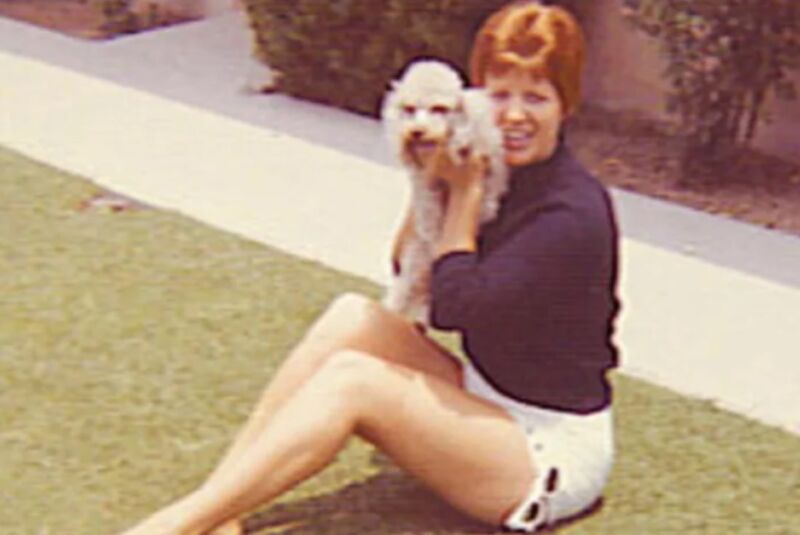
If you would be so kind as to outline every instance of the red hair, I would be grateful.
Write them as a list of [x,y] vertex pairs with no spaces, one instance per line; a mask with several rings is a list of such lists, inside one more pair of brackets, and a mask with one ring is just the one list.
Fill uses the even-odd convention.
[[552,83],[558,92],[565,117],[576,111],[580,101],[581,76],[584,63],[585,43],[582,31],[576,20],[567,10],[554,6],[544,6],[535,1],[524,0],[511,3],[491,15],[484,23],[476,35],[470,59],[470,72],[472,84],[479,86],[485,85],[487,74],[500,75],[513,69],[520,69],[536,77],[544,77]]

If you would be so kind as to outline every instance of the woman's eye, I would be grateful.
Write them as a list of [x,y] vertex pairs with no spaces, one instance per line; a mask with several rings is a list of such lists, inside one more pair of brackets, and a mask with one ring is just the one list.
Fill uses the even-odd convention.
[[430,112],[435,115],[446,115],[449,113],[449,109],[447,106],[441,105],[435,105],[430,108]]
[[496,91],[498,92],[494,92],[490,95],[493,100],[497,102],[501,102],[507,100],[509,95],[508,92],[504,91]]
[[414,115],[416,111],[415,107],[410,105],[402,106],[402,110],[405,115]]
[[526,93],[524,98],[527,103],[534,104],[538,104],[543,102],[547,99],[545,97],[539,94],[535,93]]

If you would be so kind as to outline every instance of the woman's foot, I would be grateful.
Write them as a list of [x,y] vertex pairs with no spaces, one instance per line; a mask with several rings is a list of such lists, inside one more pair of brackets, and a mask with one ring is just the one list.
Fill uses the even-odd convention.
[[189,495],[158,511],[149,516],[133,527],[122,533],[122,535],[202,535],[199,531],[189,526],[190,512],[194,511],[198,508],[192,501],[197,495]]
[[175,526],[174,522],[169,521],[155,517],[150,517],[133,527],[125,531],[120,535],[184,535],[183,531]]
[[207,535],[244,535],[244,528],[242,522],[237,519],[227,521],[227,522],[217,527]]

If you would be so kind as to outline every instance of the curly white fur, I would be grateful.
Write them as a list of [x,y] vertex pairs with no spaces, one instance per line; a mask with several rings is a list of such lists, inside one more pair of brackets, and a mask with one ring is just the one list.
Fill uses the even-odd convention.
[[423,172],[421,159],[415,156],[414,143],[431,146],[444,143],[451,158],[458,163],[471,154],[486,156],[488,163],[479,222],[486,223],[495,217],[508,185],[508,173],[504,162],[502,134],[495,124],[490,100],[481,89],[466,89],[456,71],[442,61],[422,60],[410,64],[398,81],[394,81],[384,100],[382,115],[387,134],[399,160],[409,172],[415,225],[414,235],[405,245],[400,258],[400,270],[391,283],[383,302],[387,308],[407,315],[423,324],[428,324],[429,310],[429,284],[434,251],[443,223],[446,186],[432,181]]

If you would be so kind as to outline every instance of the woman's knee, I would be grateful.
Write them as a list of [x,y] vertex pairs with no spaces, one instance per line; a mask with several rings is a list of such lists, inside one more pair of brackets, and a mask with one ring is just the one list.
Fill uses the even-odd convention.
[[337,297],[331,302],[307,332],[305,340],[326,344],[351,341],[354,337],[362,336],[375,326],[381,315],[381,305],[365,296],[354,293],[346,293]]
[[373,313],[378,305],[375,301],[361,294],[353,292],[346,292],[335,297],[327,308],[326,313],[338,315],[343,315],[349,317],[356,317],[366,314]]
[[386,370],[387,363],[369,354],[355,350],[344,349],[332,353],[316,374],[315,379],[327,388],[335,390],[349,400],[354,401],[363,401],[372,398],[371,392],[377,388],[380,389],[381,382],[380,377]]

